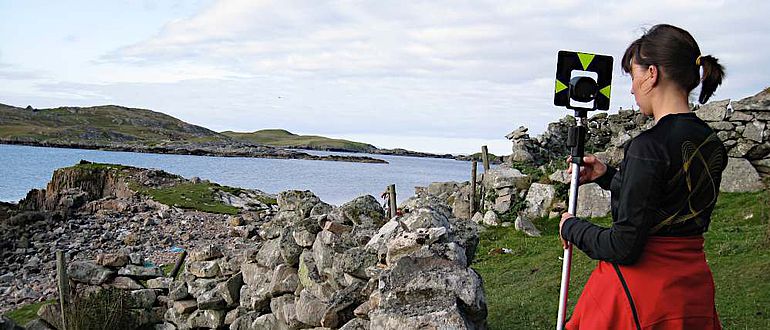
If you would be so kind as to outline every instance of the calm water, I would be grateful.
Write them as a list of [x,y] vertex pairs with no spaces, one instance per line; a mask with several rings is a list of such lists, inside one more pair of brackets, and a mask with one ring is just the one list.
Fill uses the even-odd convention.
[[[327,203],[339,205],[360,195],[371,194],[378,198],[389,184],[396,184],[398,200],[402,201],[413,195],[415,186],[424,186],[435,181],[469,181],[471,162],[442,159],[374,155],[369,156],[386,160],[390,164],[371,164],[325,161],[293,160],[152,154],[7,145],[0,144],[0,201],[19,201],[31,188],[44,188],[55,169],[73,165],[82,159],[97,162],[122,164],[146,168],[160,169],[189,178],[195,176],[225,185],[257,189],[271,193],[292,189],[311,190]],[[333,154],[327,152],[307,151],[319,155]]]

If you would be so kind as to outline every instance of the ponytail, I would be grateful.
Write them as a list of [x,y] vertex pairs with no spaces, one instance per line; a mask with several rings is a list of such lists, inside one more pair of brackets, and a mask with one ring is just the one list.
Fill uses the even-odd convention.
[[699,98],[699,104],[705,104],[722,82],[725,76],[724,67],[718,63],[718,58],[708,55],[698,57],[700,64],[703,68],[703,71],[701,81],[701,90]]
[[698,102],[704,105],[714,93],[725,77],[724,68],[715,57],[708,55],[702,55],[699,46],[690,33],[681,28],[666,24],[660,24],[654,26],[641,37],[630,44],[626,50],[622,60],[622,69],[627,73],[631,73],[631,63],[645,66],[654,65],[662,69],[664,78],[673,81],[689,95],[700,83],[702,87]]

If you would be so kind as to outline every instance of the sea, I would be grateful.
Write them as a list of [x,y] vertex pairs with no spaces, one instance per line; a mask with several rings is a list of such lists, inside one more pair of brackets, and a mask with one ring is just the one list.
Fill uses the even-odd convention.
[[[377,164],[312,160],[176,155],[26,146],[0,144],[0,202],[18,202],[33,188],[45,188],[55,169],[75,165],[82,159],[94,162],[118,164],[162,170],[189,178],[197,177],[228,186],[255,189],[274,194],[287,190],[310,190],[322,200],[333,205],[340,205],[361,195],[373,195],[381,202],[380,196],[390,184],[396,184],[397,200],[401,202],[414,195],[415,187],[426,186],[431,182],[468,181],[471,175],[471,162],[446,159],[364,154],[352,154],[303,150],[308,153],[318,155],[360,155],[387,160],[389,164]],[[478,173],[483,171],[479,164]]]

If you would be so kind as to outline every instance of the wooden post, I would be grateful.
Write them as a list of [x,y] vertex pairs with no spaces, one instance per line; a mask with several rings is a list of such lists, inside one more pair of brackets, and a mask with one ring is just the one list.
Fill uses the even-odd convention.
[[186,258],[187,254],[187,250],[183,250],[176,261],[175,265],[171,272],[169,276],[173,279],[176,279],[177,275],[179,272]]
[[64,252],[60,250],[56,250],[56,255],[57,283],[59,294],[59,298],[62,321],[62,329],[65,330],[67,329],[66,307],[69,303],[69,292],[69,279],[67,273],[66,262]]
[[483,165],[485,173],[489,171],[490,169],[489,157],[488,153],[488,149],[486,145],[485,145],[483,146],[482,147],[482,157]]
[[[482,148],[481,155],[483,164],[484,172],[482,175],[482,181],[486,175],[486,174],[490,169],[489,156],[488,152],[488,148],[485,144]],[[483,212],[481,213],[486,212],[484,199],[485,199],[486,192],[483,186],[482,185],[480,203],[480,208]]]
[[396,217],[397,213],[396,192],[396,188],[395,184],[392,184],[388,186],[389,198],[389,218],[391,219],[395,217]]
[[470,215],[468,215],[472,218],[474,216],[476,207],[475,208],[476,198],[476,190],[477,168],[477,162],[478,161],[474,160],[472,162],[471,181],[470,185],[471,189],[470,194]]

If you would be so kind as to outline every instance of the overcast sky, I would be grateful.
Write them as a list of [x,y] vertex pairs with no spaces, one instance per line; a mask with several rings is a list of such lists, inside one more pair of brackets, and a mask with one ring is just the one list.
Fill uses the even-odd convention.
[[[664,22],[683,27],[694,35],[704,53],[716,55],[727,68],[728,78],[713,99],[744,98],[770,85],[770,2],[766,1],[415,1],[269,1],[247,0],[215,1],[0,1],[0,103],[41,108],[68,105],[82,106],[112,104],[151,109],[215,130],[252,131],[267,128],[284,128],[296,133],[348,138],[388,148],[399,147],[428,152],[473,153],[486,143],[494,154],[510,154],[510,142],[503,136],[523,124],[534,135],[542,132],[548,123],[568,113],[551,105],[557,52],[561,48],[621,56],[626,46],[651,25]],[[622,75],[616,62],[611,109],[633,105],[628,76]]]

